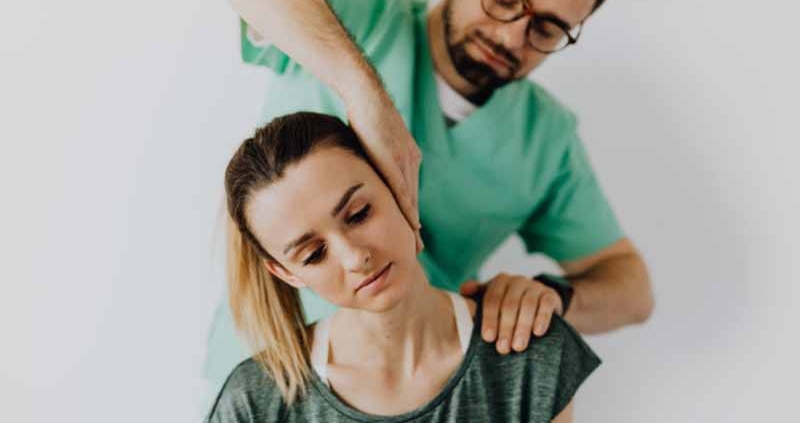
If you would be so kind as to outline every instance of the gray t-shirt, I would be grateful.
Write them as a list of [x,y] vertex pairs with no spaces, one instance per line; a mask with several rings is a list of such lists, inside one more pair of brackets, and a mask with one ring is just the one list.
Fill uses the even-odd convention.
[[549,422],[568,404],[580,385],[600,363],[599,359],[574,329],[558,316],[554,316],[547,334],[533,340],[526,351],[503,356],[497,353],[494,344],[485,343],[480,336],[481,306],[477,308],[470,345],[463,361],[441,392],[430,402],[410,412],[393,416],[376,416],[359,411],[343,403],[313,371],[308,391],[290,407],[286,406],[273,380],[258,363],[249,358],[237,366],[228,377],[207,418],[206,423],[322,422],[326,423],[351,422],[542,422]]

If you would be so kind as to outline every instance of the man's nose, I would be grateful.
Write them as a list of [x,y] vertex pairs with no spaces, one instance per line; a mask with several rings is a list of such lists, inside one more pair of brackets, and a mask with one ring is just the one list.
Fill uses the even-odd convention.
[[494,31],[494,40],[495,40],[504,47],[509,50],[519,49],[525,46],[527,34],[527,28],[530,17],[523,17],[512,22],[502,23],[497,24]]

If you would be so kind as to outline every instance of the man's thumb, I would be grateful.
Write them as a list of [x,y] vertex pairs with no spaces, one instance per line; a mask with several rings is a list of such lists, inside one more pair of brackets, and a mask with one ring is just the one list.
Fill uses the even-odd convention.
[[474,295],[479,291],[480,285],[477,281],[469,280],[461,285],[460,290],[460,294],[466,296]]

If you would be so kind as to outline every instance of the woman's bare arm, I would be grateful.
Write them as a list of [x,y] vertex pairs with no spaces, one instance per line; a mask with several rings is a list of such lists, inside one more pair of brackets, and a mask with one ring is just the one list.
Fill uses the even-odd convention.
[[552,420],[552,423],[573,423],[573,405],[574,401],[570,401],[566,407]]

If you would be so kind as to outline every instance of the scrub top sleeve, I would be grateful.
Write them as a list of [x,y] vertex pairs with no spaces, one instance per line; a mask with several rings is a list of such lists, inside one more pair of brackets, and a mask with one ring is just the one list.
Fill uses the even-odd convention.
[[[330,7],[357,45],[362,46],[367,42],[373,32],[380,27],[388,17],[388,10],[392,3],[398,3],[402,1],[394,0],[327,0]],[[242,59],[245,63],[268,67],[278,74],[282,74],[294,68],[299,68],[298,64],[278,48],[268,43],[259,41],[257,34],[252,31],[244,20],[240,20],[240,27],[241,51]]]
[[589,159],[577,134],[575,120],[571,118],[568,129],[562,132],[566,135],[565,149],[553,158],[559,162],[557,171],[548,186],[546,196],[518,231],[529,253],[541,252],[557,261],[569,261],[593,254],[619,240],[624,236],[619,224],[594,174]]

